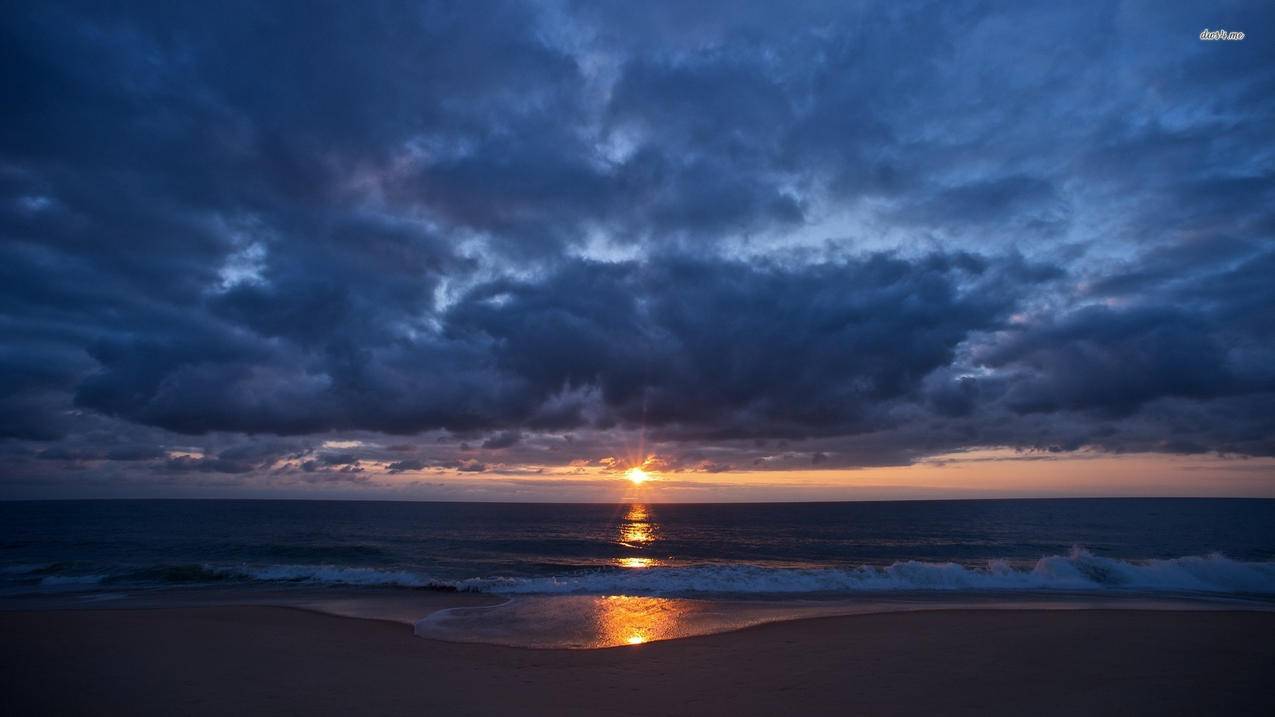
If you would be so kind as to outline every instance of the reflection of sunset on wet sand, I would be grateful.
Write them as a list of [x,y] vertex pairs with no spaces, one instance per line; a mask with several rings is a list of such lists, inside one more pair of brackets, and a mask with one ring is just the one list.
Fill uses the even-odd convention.
[[465,642],[483,642],[525,647],[596,648],[632,645],[733,628],[736,624],[713,612],[709,604],[686,600],[636,596],[610,595],[606,596],[537,596],[519,597],[505,604],[491,607],[462,608],[438,612],[416,624],[416,634],[424,637]]
[[842,602],[729,601],[625,595],[530,595],[516,597],[504,604],[486,607],[462,607],[435,612],[415,624],[417,636],[448,641],[485,643],[518,647],[584,649],[619,647],[734,630],[763,623],[800,618],[844,614],[874,608]]
[[668,639],[682,635],[681,624],[688,610],[688,602],[661,598],[628,596],[607,596],[598,599],[595,604],[598,626],[598,646],[637,645],[655,640]]

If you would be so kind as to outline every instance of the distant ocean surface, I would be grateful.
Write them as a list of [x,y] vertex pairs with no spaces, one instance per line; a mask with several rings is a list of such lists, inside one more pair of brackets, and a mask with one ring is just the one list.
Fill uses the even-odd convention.
[[792,596],[920,591],[1119,591],[1275,595],[1275,501],[1207,499],[1071,499],[764,504],[630,505],[248,501],[64,501],[0,503],[0,595],[240,586],[396,586],[509,594],[679,596]]

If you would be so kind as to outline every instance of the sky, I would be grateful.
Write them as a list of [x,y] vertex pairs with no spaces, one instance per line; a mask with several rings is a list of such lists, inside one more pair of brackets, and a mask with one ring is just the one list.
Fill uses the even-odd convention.
[[[0,497],[258,497],[499,500],[797,500],[1097,495],[1275,495],[1275,28],[1275,6],[1265,2],[639,2],[46,2],[3,4],[0,13],[0,493]],[[1201,41],[1203,30],[1242,31],[1243,40]],[[653,478],[639,486],[624,478],[636,466]]]

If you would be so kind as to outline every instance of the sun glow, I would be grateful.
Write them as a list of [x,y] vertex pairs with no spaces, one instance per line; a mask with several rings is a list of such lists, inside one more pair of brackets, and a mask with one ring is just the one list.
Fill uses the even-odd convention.
[[631,482],[636,485],[639,485],[651,479],[651,476],[641,468],[637,467],[629,468],[625,473],[625,477]]

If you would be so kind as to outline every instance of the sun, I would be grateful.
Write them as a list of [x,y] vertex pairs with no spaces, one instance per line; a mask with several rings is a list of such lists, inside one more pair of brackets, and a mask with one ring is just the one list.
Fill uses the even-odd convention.
[[639,485],[651,479],[651,476],[645,471],[638,467],[629,468],[625,473],[625,477],[631,482],[636,485]]

